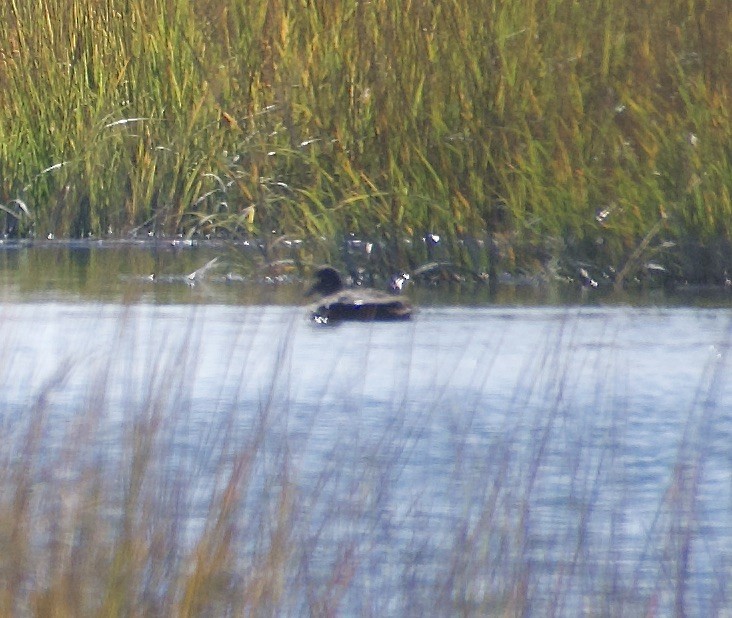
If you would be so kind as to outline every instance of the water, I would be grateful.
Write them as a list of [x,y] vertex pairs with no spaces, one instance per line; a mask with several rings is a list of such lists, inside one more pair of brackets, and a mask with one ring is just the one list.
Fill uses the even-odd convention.
[[[173,514],[186,543],[194,543],[206,525],[209,502],[223,470],[231,470],[241,449],[256,452],[243,512],[263,524],[271,521],[284,487],[291,487],[296,505],[292,521],[293,567],[285,573],[291,592],[281,614],[307,613],[307,591],[326,589],[335,571],[351,572],[339,608],[349,614],[408,615],[501,612],[543,615],[674,613],[681,605],[689,615],[725,615],[732,610],[726,586],[732,570],[732,390],[728,382],[732,312],[724,308],[601,306],[426,306],[407,324],[345,324],[329,329],[310,324],[298,305],[220,303],[70,301],[53,292],[42,303],[13,292],[1,306],[0,427],[6,452],[22,459],[25,430],[32,414],[45,414],[42,457],[54,470],[39,466],[38,486],[74,475],[61,464],[70,455],[114,469],[124,458],[136,422],[152,423],[149,402],[161,396],[158,476],[165,488],[181,483],[187,499]],[[256,555],[246,523],[241,522],[241,556]]]

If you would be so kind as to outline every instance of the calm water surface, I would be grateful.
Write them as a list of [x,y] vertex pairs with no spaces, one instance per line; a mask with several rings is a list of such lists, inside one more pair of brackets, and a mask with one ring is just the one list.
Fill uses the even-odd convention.
[[[218,302],[137,302],[128,305],[85,298],[26,301],[15,287],[0,308],[2,351],[0,402],[3,435],[12,442],[15,426],[41,397],[48,404],[48,452],[60,449],[77,417],[104,393],[104,413],[92,447],[114,453],[135,410],[154,392],[169,390],[176,429],[169,437],[172,455],[165,466],[184,466],[203,497],[216,474],[208,446],[250,440],[254,428],[264,425],[260,490],[265,493],[285,457],[291,481],[302,496],[299,527],[312,542],[312,579],[347,545],[359,556],[354,582],[344,602],[350,613],[420,614],[420,591],[446,585],[446,576],[466,578],[465,599],[496,595],[520,575],[532,602],[530,614],[543,616],[548,606],[571,616],[582,610],[638,616],[652,597],[661,616],[675,607],[679,573],[685,581],[683,604],[690,615],[725,615],[732,610],[727,584],[732,571],[732,389],[728,379],[732,313],[726,308],[599,306],[425,306],[409,324],[346,324],[330,329],[309,324],[300,306]],[[204,520],[207,504],[194,501],[181,524],[194,536]],[[462,567],[456,558],[467,546],[473,561]],[[292,614],[303,609],[293,600]]]

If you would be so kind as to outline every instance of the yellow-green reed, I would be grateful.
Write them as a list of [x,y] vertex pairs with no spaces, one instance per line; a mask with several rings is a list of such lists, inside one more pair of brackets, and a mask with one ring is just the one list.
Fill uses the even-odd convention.
[[667,241],[727,241],[732,207],[730,92],[732,75],[732,7],[727,0],[669,0],[630,4],[621,0],[437,1],[356,0],[250,2],[162,0],[50,0],[41,4],[9,1],[0,10],[0,203],[21,198],[33,217],[19,213],[21,232],[76,236],[127,233],[138,228],[167,234],[266,233],[335,237],[346,232],[395,238],[435,231],[452,241],[464,235],[498,239],[505,264],[530,266],[543,260],[534,249],[573,254],[622,268],[659,224],[649,250]]

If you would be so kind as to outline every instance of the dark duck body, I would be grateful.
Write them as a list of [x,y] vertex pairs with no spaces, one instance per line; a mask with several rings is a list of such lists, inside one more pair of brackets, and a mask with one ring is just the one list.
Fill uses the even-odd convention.
[[347,320],[354,321],[392,321],[410,319],[412,312],[412,307],[408,299],[367,288],[346,288],[338,271],[328,265],[317,269],[315,273],[315,282],[305,295],[309,296],[317,294],[321,297],[310,309],[312,319],[319,323],[329,323]]

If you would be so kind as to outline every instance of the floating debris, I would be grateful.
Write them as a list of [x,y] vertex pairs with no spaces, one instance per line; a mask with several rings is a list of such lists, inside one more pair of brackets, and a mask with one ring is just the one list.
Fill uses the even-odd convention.
[[[414,270],[412,274],[415,280],[419,279],[434,284],[442,282],[463,283],[467,279],[465,269],[456,266],[450,262],[429,262]],[[475,273],[469,273],[473,279],[479,280]]]
[[215,257],[212,259],[203,266],[195,271],[187,275],[187,279],[192,282],[194,281],[203,279],[210,270],[217,264],[219,259],[218,257]]
[[403,273],[396,274],[391,277],[389,283],[389,288],[391,292],[397,293],[401,292],[404,288],[410,281],[410,275],[407,273],[401,272]]
[[592,278],[588,272],[585,268],[579,268],[579,280],[583,288],[598,288],[598,282]]

